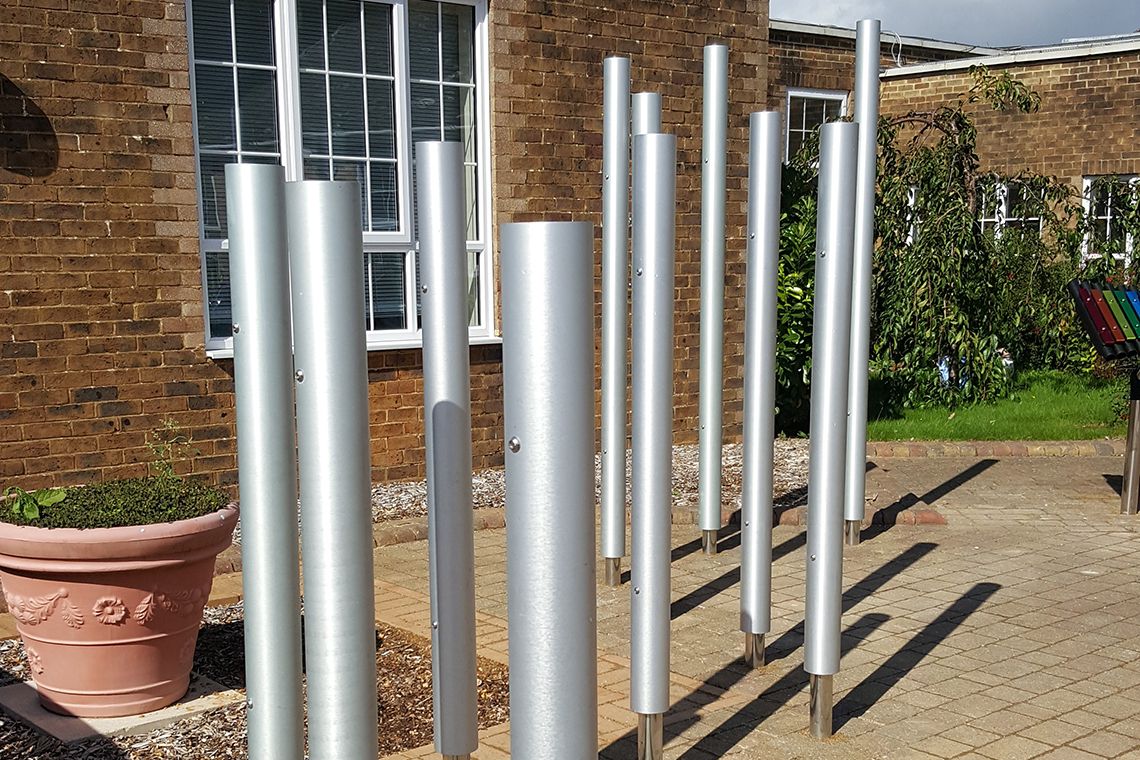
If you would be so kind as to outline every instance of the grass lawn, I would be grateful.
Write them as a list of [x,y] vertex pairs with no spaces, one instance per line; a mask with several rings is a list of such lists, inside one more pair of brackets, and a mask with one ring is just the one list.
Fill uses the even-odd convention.
[[1125,436],[1125,423],[1114,416],[1113,401],[1122,394],[1122,382],[1072,376],[1054,372],[1029,372],[1019,377],[1013,397],[990,404],[962,407],[952,411],[944,407],[923,409],[881,410],[876,402],[873,382],[869,406],[868,440],[1073,440]]

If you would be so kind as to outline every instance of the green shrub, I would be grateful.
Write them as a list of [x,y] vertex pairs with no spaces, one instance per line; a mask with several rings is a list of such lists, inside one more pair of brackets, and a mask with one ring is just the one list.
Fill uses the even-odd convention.
[[141,478],[119,480],[68,489],[62,501],[40,508],[40,518],[34,519],[9,509],[0,510],[0,520],[14,524],[53,528],[98,528],[156,524],[201,516],[221,509],[226,503],[226,496],[214,486],[192,480],[152,476]]

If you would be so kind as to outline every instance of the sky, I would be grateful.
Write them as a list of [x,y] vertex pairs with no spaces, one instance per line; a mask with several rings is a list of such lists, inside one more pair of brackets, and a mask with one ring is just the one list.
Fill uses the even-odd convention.
[[770,0],[770,14],[772,18],[842,26],[852,29],[861,18],[880,18],[883,31],[986,46],[1001,47],[1050,44],[1067,38],[1129,33],[1140,30],[1140,0]]

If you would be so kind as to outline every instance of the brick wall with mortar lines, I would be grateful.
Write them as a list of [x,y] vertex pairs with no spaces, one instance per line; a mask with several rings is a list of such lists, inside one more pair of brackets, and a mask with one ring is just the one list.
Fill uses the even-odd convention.
[[[993,67],[993,72],[1007,72],[1041,94],[1040,110],[1033,114],[997,112],[982,102],[969,107],[977,128],[977,149],[982,168],[1009,174],[1025,171],[1054,176],[1071,183],[1079,192],[1083,175],[1140,174],[1140,51],[1096,57]],[[883,79],[882,84],[882,114],[899,115],[911,110],[926,110],[954,102],[974,81],[967,70]]]
[[[228,484],[236,477],[231,360],[212,362],[205,356],[184,3],[89,0],[9,0],[0,13],[0,250],[0,487],[15,482],[27,487],[73,484],[144,473],[150,457],[144,438],[169,416],[192,436],[198,454],[188,469]],[[419,350],[373,352],[368,359],[373,475],[380,480],[422,475],[422,359]],[[475,467],[501,463],[501,415],[499,350],[492,346],[471,351]]]
[[[82,0],[11,0],[0,12],[0,117],[4,122],[0,179],[0,311],[0,482],[36,487],[142,474],[149,458],[145,435],[170,417],[195,439],[193,471],[227,483],[236,479],[231,361],[210,362],[204,349],[184,3]],[[729,179],[729,322],[742,306],[746,114],[761,104],[741,101],[739,93],[763,93],[766,2],[740,0],[727,9],[659,2],[637,4],[613,17],[587,3],[491,1],[496,222],[534,218],[597,218],[600,201],[601,58],[616,52],[632,55],[640,87],[664,92],[665,122],[680,138],[678,305],[678,438],[696,439],[701,48],[708,41],[726,39],[733,49]],[[369,354],[369,388],[373,475],[380,480],[417,477],[423,473],[421,353],[405,350]],[[472,349],[473,454],[476,468],[501,464],[501,351],[493,346]],[[730,328],[726,348],[730,435],[740,427],[739,331]],[[599,78],[592,87],[579,77],[592,66]]]
[[[739,440],[742,409],[744,265],[745,256],[748,113],[765,108],[767,0],[677,3],[654,0],[637,0],[608,7],[586,0],[491,0],[493,146],[496,223],[542,220],[590,221],[595,224],[595,287],[600,290],[600,256],[603,59],[619,54],[631,59],[632,92],[655,91],[663,96],[663,130],[678,136],[674,393],[676,442],[696,441],[698,433],[701,149],[703,46],[716,41],[728,43],[730,64],[726,215],[725,383],[725,440]],[[600,296],[595,313],[595,327],[600,333]],[[595,375],[600,400],[600,378],[596,364]]]
[[[799,88],[833,90],[853,93],[855,78],[855,40],[771,29],[768,44],[768,101],[767,108],[784,112],[788,88]],[[902,65],[906,65],[966,57],[961,52],[904,46],[899,54]],[[891,44],[884,42],[881,46],[881,64],[883,68],[897,67]]]

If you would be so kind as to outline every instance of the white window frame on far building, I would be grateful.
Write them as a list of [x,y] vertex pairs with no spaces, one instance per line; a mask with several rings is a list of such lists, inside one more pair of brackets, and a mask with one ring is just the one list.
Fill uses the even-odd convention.
[[[1082,200],[1086,220],[1103,220],[1106,228],[1105,236],[1110,239],[1113,234],[1113,226],[1115,218],[1110,198],[1109,203],[1103,214],[1095,214],[1098,210],[1094,205],[1093,198],[1094,186],[1099,182],[1110,180],[1128,185],[1133,192],[1140,181],[1140,176],[1132,175],[1087,175],[1082,178]],[[1126,267],[1131,265],[1135,246],[1134,236],[1125,229],[1122,250],[1113,254],[1114,258],[1122,262]],[[1096,250],[1095,242],[1092,238],[1092,230],[1088,229],[1083,242],[1083,256],[1086,261],[1102,256],[1103,252]]]
[[[794,155],[791,149],[793,131],[801,135],[798,144],[802,145],[807,136],[816,131],[823,123],[847,116],[849,95],[848,91],[789,87],[785,96],[785,138],[784,153],[786,162]],[[798,125],[793,125],[793,99],[800,99],[808,101],[822,101],[828,104],[838,104],[839,112],[833,119],[825,104],[823,120],[817,123],[808,124],[806,106],[801,114]]]

